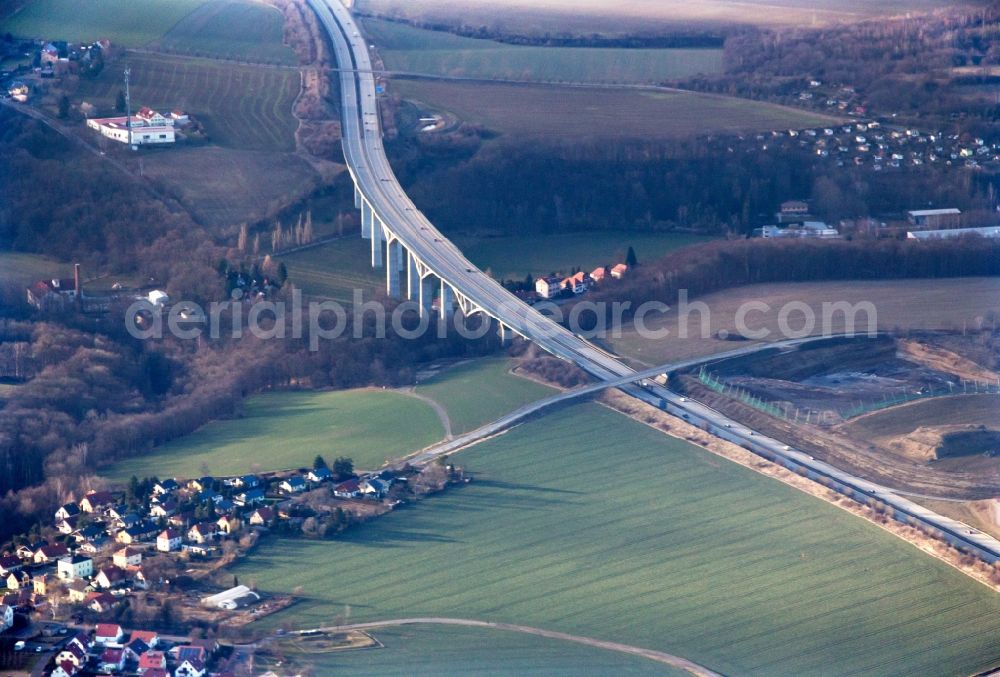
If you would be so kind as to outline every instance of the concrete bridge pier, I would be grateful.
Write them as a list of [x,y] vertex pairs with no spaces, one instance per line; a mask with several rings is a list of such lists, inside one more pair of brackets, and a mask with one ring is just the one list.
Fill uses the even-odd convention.
[[362,205],[363,198],[360,190],[356,182],[354,184],[354,205],[356,209],[361,209]]
[[387,244],[386,256],[387,294],[392,298],[400,298],[401,294],[401,274],[404,269],[404,260],[402,243],[398,239],[390,238]]
[[509,344],[513,340],[514,332],[510,328],[503,324],[499,323],[498,333],[500,338],[501,344],[505,346]]
[[373,268],[378,268],[382,266],[383,262],[383,248],[382,244],[385,238],[384,225],[377,215],[373,211],[371,221],[371,264]]
[[407,296],[408,300],[417,300],[420,295],[420,286],[421,280],[416,260],[411,251],[407,250],[406,263],[407,285]]
[[425,317],[431,313],[434,293],[435,281],[432,274],[428,274],[419,278],[419,300],[420,316]]
[[374,215],[372,207],[368,201],[361,195],[361,206],[362,238],[369,239],[372,237],[372,223]]
[[455,301],[455,296],[454,292],[449,284],[441,279],[439,306],[440,317],[449,317],[454,313]]

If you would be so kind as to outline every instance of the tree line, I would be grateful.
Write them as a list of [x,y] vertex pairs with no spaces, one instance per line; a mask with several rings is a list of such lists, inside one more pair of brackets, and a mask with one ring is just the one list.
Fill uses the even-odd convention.
[[[930,241],[907,240],[821,241],[802,239],[785,240],[763,239],[717,241],[676,250],[661,259],[636,268],[626,279],[609,281],[589,294],[589,301],[629,301],[633,310],[644,302],[658,300],[674,306],[681,290],[686,290],[690,298],[729,288],[758,283],[955,277],[1000,275],[1000,240],[973,236],[954,239]],[[594,319],[592,314],[583,313],[580,320]]]

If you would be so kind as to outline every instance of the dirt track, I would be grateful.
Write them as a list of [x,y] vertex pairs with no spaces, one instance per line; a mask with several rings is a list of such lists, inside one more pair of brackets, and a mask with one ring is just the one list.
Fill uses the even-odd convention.
[[364,630],[382,627],[410,625],[417,624],[452,625],[504,630],[572,642],[584,645],[638,656],[685,670],[693,674],[708,677],[722,677],[718,673],[686,659],[667,653],[620,643],[601,640],[521,625],[465,619],[438,617],[415,617],[319,628],[325,632],[342,632],[352,630]]

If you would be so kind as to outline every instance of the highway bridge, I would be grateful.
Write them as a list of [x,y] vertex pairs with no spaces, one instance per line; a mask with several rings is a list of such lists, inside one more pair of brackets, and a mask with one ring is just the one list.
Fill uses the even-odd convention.
[[[703,404],[684,398],[660,385],[644,381],[649,375],[637,373],[619,360],[526,305],[473,265],[415,206],[396,179],[384,151],[374,76],[367,44],[346,7],[337,0],[307,0],[329,36],[337,61],[341,95],[343,153],[355,187],[355,205],[362,213],[362,237],[371,240],[371,265],[385,269],[388,295],[416,301],[422,314],[431,314],[432,300],[437,294],[440,314],[447,316],[457,307],[467,316],[482,314],[498,323],[502,337],[514,333],[588,372],[606,387],[616,387],[642,401],[675,414],[713,434],[793,470],[821,480],[842,493],[863,501],[875,499],[891,508],[896,518],[931,530],[950,543],[991,563],[1000,560],[1000,540],[926,509],[880,485],[849,474],[747,428]],[[503,419],[447,445],[449,452],[503,430]]]

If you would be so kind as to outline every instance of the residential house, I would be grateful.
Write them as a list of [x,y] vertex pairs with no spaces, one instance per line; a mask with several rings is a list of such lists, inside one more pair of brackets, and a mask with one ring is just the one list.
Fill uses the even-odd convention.
[[197,544],[204,544],[213,541],[219,532],[215,524],[209,523],[199,523],[190,528],[187,533],[187,539]]
[[90,594],[93,590],[92,586],[84,579],[76,579],[67,585],[67,595],[70,602],[85,602],[88,594]]
[[232,486],[244,489],[253,489],[261,486],[261,481],[259,477],[253,474],[249,474],[232,479]]
[[95,629],[94,643],[105,646],[110,645],[119,645],[124,637],[124,632],[121,626],[117,624],[107,623],[98,623]]
[[125,657],[123,650],[120,648],[114,648],[108,647],[101,654],[98,663],[100,672],[111,674],[120,672],[124,669]]
[[550,299],[558,296],[561,291],[561,279],[554,276],[547,276],[536,279],[535,284],[535,290],[539,297],[546,299]]
[[253,489],[249,489],[234,496],[234,501],[237,506],[245,507],[248,506],[255,505],[264,501],[265,497],[264,489],[258,488]]
[[33,544],[23,544],[17,547],[15,551],[16,556],[23,561],[32,561],[35,553],[42,545],[45,545],[44,540]]
[[170,654],[177,663],[181,662],[185,660],[196,660],[203,663],[207,661],[208,655],[206,648],[193,642],[186,645],[179,645],[170,649]]
[[123,584],[127,582],[126,572],[118,567],[110,566],[112,567],[102,567],[97,576],[95,576],[93,581],[96,586],[103,590],[108,590]]
[[129,547],[125,547],[115,552],[112,560],[114,565],[122,569],[126,569],[130,566],[141,564],[142,558],[142,554],[140,550]]
[[89,646],[83,648],[83,644],[75,641],[71,641],[55,656],[55,664],[60,665],[68,663],[72,668],[72,673],[80,669],[87,663]]
[[169,478],[170,479],[163,480],[155,484],[153,488],[153,492],[158,495],[163,495],[175,492],[179,489],[179,485],[175,479]]
[[57,574],[60,579],[67,580],[73,580],[79,578],[87,578],[93,574],[93,560],[88,557],[80,555],[74,555],[72,556],[63,558],[57,561]]
[[341,498],[357,498],[360,494],[360,486],[358,480],[354,479],[350,479],[339,484],[334,487],[334,496]]
[[0,605],[0,634],[13,626],[14,620],[14,610],[11,606],[3,604],[5,605]]
[[144,524],[137,524],[130,527],[119,530],[115,535],[115,542],[125,545],[141,542],[144,537],[148,535],[148,527]]
[[185,659],[175,668],[174,677],[203,677],[206,673],[206,668],[204,663],[196,659]]
[[807,202],[800,200],[788,200],[780,204],[780,213],[787,215],[801,215],[808,214],[809,206]]
[[133,662],[138,662],[143,654],[152,648],[141,638],[135,638],[134,633],[124,648],[124,652],[127,660]]
[[587,281],[586,274],[582,270],[573,275],[562,280],[561,285],[562,289],[570,291],[576,295],[584,293],[587,289]]
[[5,555],[0,557],[0,576],[5,576],[14,571],[20,570],[23,566],[21,561],[16,555]]
[[75,674],[76,670],[72,663],[57,663],[53,670],[49,673],[50,677],[71,677]]
[[215,491],[213,488],[209,487],[198,493],[196,500],[200,503],[209,503],[207,502],[217,503],[224,499],[224,496]]
[[376,478],[370,478],[363,480],[360,484],[361,494],[368,498],[379,499],[383,498],[389,489],[389,485],[386,481]]
[[236,505],[233,501],[223,498],[215,503],[215,514],[219,515],[230,514],[236,512]]
[[95,592],[88,593],[84,601],[87,607],[96,613],[103,613],[113,608],[117,602],[116,598],[109,593],[105,592]]
[[139,639],[146,643],[151,648],[155,648],[159,642],[159,636],[156,631],[142,630],[136,630],[131,633],[130,639],[133,640]]
[[111,519],[113,523],[119,523],[125,516],[129,514],[129,507],[125,505],[112,505],[107,507],[104,511],[105,516]]
[[150,670],[157,669],[166,669],[167,662],[165,652],[154,650],[149,650],[140,657],[138,664],[137,672],[143,674]]
[[86,542],[79,546],[78,551],[84,554],[92,556],[100,553],[110,546],[112,542],[107,536],[100,536]]
[[176,513],[178,506],[176,501],[172,499],[167,500],[153,505],[149,511],[149,516],[157,518],[164,518],[169,517]]
[[71,534],[76,530],[78,521],[77,517],[70,517],[58,521],[56,524],[56,529],[61,533],[65,535]]
[[32,583],[33,592],[37,595],[46,595],[55,588],[52,587],[56,584],[56,579],[50,575],[46,574],[41,574],[33,578]]
[[114,495],[107,491],[100,491],[98,492],[89,492],[80,503],[80,508],[87,513],[93,513],[102,511],[106,507],[114,504]]
[[242,527],[241,520],[233,516],[222,516],[216,521],[216,525],[219,531],[228,535],[238,532]]
[[158,551],[165,552],[172,552],[180,549],[182,541],[181,534],[172,528],[168,528],[159,534],[156,541],[156,547]]
[[307,478],[309,481],[317,484],[332,479],[333,475],[329,468],[325,467],[321,467],[308,472]]
[[193,557],[210,558],[215,551],[215,546],[207,544],[190,543],[192,544],[184,544],[183,549]]
[[297,475],[288,478],[282,481],[278,487],[285,493],[298,493],[305,490],[307,487],[306,480],[301,476]]
[[84,543],[100,537],[105,534],[106,526],[103,522],[96,522],[76,530],[73,534],[73,536],[77,543]]
[[188,489],[198,492],[214,488],[215,484],[214,478],[209,476],[188,480],[187,485]]
[[622,279],[627,273],[628,269],[628,265],[624,263],[620,263],[613,266],[610,273],[614,279]]
[[6,587],[10,590],[19,590],[23,588],[28,588],[32,587],[32,577],[30,573],[20,569],[9,574],[6,580]]
[[37,564],[49,563],[70,553],[66,545],[59,543],[57,544],[47,544],[40,547],[34,554],[33,561]]
[[30,93],[30,87],[22,81],[14,81],[9,84],[7,89],[8,95],[16,101],[23,103],[27,101]]
[[267,507],[262,507],[255,510],[251,515],[249,521],[250,524],[256,526],[269,526],[274,521],[275,515],[273,510]]
[[58,509],[55,514],[55,520],[61,520],[68,519],[77,517],[80,513],[80,509],[78,505],[74,503],[67,503]]
[[87,632],[83,631],[77,631],[75,635],[69,640],[66,646],[77,646],[80,651],[85,655],[90,651],[94,644]]
[[592,283],[596,284],[602,282],[605,278],[607,274],[607,269],[604,265],[594,269],[589,275]]

